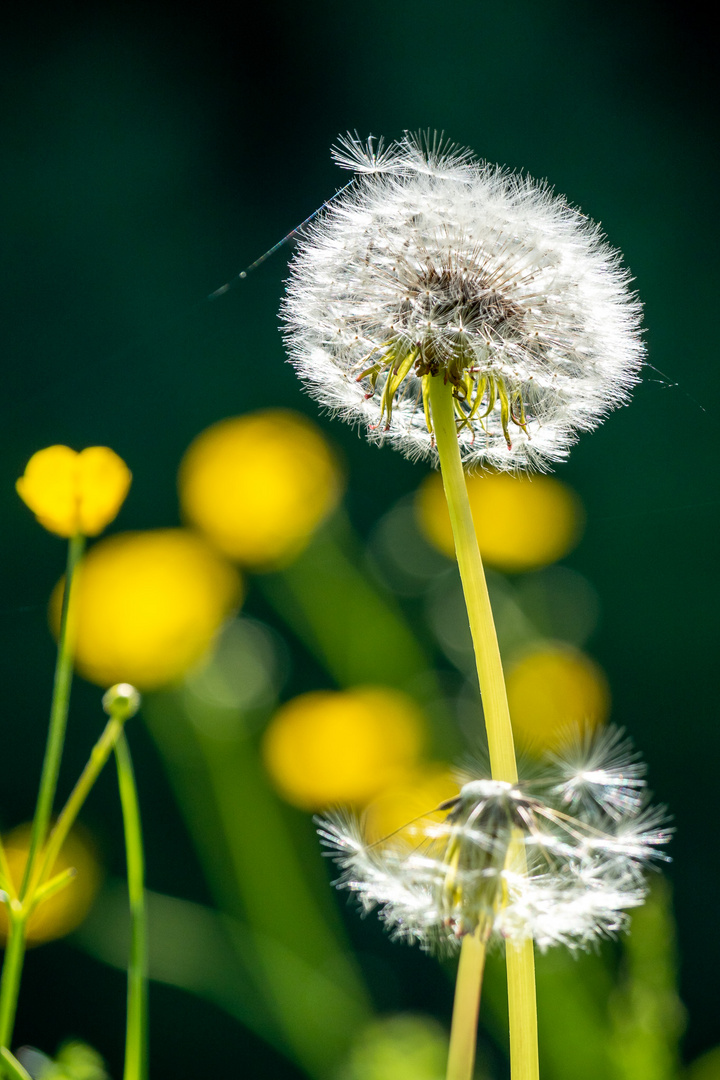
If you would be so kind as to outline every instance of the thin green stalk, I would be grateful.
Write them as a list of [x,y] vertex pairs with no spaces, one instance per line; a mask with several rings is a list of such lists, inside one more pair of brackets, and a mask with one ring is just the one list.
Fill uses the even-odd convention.
[[30,1075],[21,1064],[8,1049],[4,1047],[0,1047],[0,1065],[4,1065],[6,1073],[13,1080],[32,1080]]
[[64,843],[88,795],[109,757],[122,733],[126,715],[111,715],[102,734],[91,751],[90,757],[56,822],[49,836],[39,868],[34,875],[30,886],[33,891],[45,879],[50,875]]
[[429,379],[433,427],[440,461],[443,482],[454,538],[458,563],[473,642],[486,727],[492,777],[513,783],[518,779],[512,729],[500,653],[484,571],[472,518],[458,444],[451,385],[445,384],[439,375]]
[[456,983],[447,1070],[447,1080],[466,1080],[473,1075],[475,1057],[477,1025],[486,952],[486,945],[477,936],[468,934],[464,938],[461,950]]
[[0,988],[0,1046],[9,1049],[13,1031],[21,976],[25,951],[25,930],[24,919],[19,919],[8,910],[8,938],[5,951]]
[[20,892],[20,899],[25,897],[34,869],[36,857],[46,838],[55,795],[66,729],[71,687],[74,643],[72,621],[68,618],[72,594],[75,571],[84,549],[85,539],[81,534],[75,534],[69,541],[56,664],[47,741],[36,807],[32,825],[28,856]]
[[507,967],[510,1043],[510,1055],[512,1071],[512,1080],[536,1080],[539,1075],[535,971],[533,940],[528,939],[517,943],[508,941],[506,945],[506,963]]
[[[518,779],[512,731],[501,659],[485,576],[474,527],[460,455],[451,386],[439,376],[429,378],[429,395],[433,426],[474,648],[487,734],[492,777],[513,783]],[[539,1074],[537,1050],[537,1023],[532,940],[517,946],[507,945],[511,1066],[512,1080],[537,1080]],[[458,983],[455,1008],[460,1011],[461,1025],[468,1026],[473,1015],[472,995],[479,997],[479,988],[472,989],[469,976]],[[463,1059],[465,1072],[456,1071],[451,1080],[471,1080],[472,1064],[466,1053]],[[472,947],[463,943],[463,952],[469,955]],[[455,1039],[461,1040],[460,1029]],[[477,981],[483,976],[479,970]]]
[[125,735],[122,731],[115,746],[115,754],[124,828],[129,902],[131,917],[131,942],[128,969],[126,1036],[124,1073],[124,1080],[146,1080],[148,1069],[147,1045],[148,1031],[147,1002],[147,921],[144,880],[144,854],[141,821],[137,791],[130,752]]

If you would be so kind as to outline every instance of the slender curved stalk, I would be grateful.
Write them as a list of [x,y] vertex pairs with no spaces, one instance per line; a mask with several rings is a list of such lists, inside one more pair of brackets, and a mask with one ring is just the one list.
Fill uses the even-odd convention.
[[[458,444],[451,385],[437,375],[428,380],[432,420],[473,643],[487,734],[492,777],[514,783],[517,779],[517,766],[503,670],[485,576],[472,518]],[[539,1074],[537,1048],[537,1029],[533,945],[529,942],[516,945],[509,944],[507,952],[511,1066],[512,1080],[536,1080]],[[448,1080],[471,1080],[473,1060],[459,1049],[471,1038],[474,1051],[477,1009],[472,999],[479,1001],[479,984],[475,989],[471,984],[472,957],[476,953],[466,937],[463,947],[456,994],[451,1041],[451,1060],[455,1071],[448,1074]],[[482,979],[482,967],[475,955],[474,966],[476,983]]]
[[512,782],[517,781],[517,769],[512,731],[501,659],[484,571],[472,518],[458,444],[451,385],[445,384],[439,375],[429,379],[433,428],[439,455],[443,482],[454,538],[458,563],[473,642],[486,727],[492,775],[496,779]]
[[72,676],[73,652],[74,645],[73,622],[69,617],[75,571],[84,549],[85,537],[77,533],[69,541],[56,665],[47,742],[36,807],[33,819],[28,855],[20,891],[20,899],[25,897],[34,869],[36,857],[46,838],[56,790],[67,722]]
[[21,1064],[8,1049],[4,1047],[0,1047],[0,1065],[4,1065],[7,1073],[12,1080],[32,1080],[30,1075]]
[[[19,894],[20,904],[28,895],[32,896],[33,882],[37,882],[36,865],[47,835],[57,784],[67,723],[72,677],[74,638],[71,605],[75,572],[84,549],[85,539],[80,533],[69,539],[56,664],[47,741],[36,806],[32,824],[28,855]],[[28,912],[23,909],[21,914],[8,910],[9,933],[0,983],[0,1046],[8,1049],[13,1030],[25,951],[25,935]],[[0,869],[12,887],[4,850],[0,862]],[[5,1068],[11,1067],[6,1060]]]
[[533,943],[531,938],[519,943],[508,942],[506,946],[506,960],[508,980],[508,993],[511,1067],[513,1080],[536,1080],[539,1075],[535,968]]
[[147,1050],[147,921],[144,880],[144,855],[140,812],[133,767],[128,744],[122,731],[115,745],[115,754],[124,827],[129,901],[131,916],[131,944],[128,968],[127,1009],[124,1080],[145,1080],[148,1071]]
[[447,1070],[447,1080],[466,1080],[473,1075],[476,1045],[476,1035],[482,983],[485,963],[486,946],[477,936],[468,934],[464,938],[461,951],[456,983]]
[[112,715],[91,752],[90,757],[56,822],[51,832],[44,850],[42,860],[31,881],[31,890],[36,889],[50,874],[71,829],[84,802],[122,734],[126,715]]

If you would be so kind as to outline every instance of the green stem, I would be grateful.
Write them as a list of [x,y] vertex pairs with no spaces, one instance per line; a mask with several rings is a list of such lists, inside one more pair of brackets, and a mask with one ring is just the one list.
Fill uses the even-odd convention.
[[[470,627],[473,641],[493,778],[515,783],[518,778],[512,731],[501,659],[485,576],[471,513],[458,443],[451,385],[438,376],[429,378],[429,395],[433,425]],[[533,946],[529,941],[518,945],[509,944],[507,950],[511,1064],[512,1080],[538,1080],[537,1031]],[[473,989],[469,975],[458,986],[455,1006],[465,1018],[472,1014],[472,996],[479,998],[479,987]],[[470,1080],[473,1062],[464,1054],[464,1071],[455,1071],[452,1080]],[[463,952],[468,954],[472,948],[463,944]]]
[[510,1041],[510,1055],[513,1080],[537,1080],[539,1074],[536,994],[534,952],[533,941],[529,939],[516,943],[508,941],[506,945],[506,960],[508,980],[508,994]]
[[0,1047],[0,1065],[4,1064],[7,1075],[13,1080],[32,1080],[30,1075],[21,1064],[8,1049],[4,1047]]
[[458,563],[474,647],[493,778],[513,782],[518,778],[512,730],[501,659],[485,576],[471,513],[459,449],[452,397],[452,385],[444,383],[440,375],[429,379],[433,427],[439,455],[443,482],[454,538]]
[[47,741],[36,807],[33,820],[27,860],[20,892],[20,899],[25,897],[33,871],[36,857],[46,838],[55,795],[67,722],[71,686],[74,642],[71,622],[68,617],[73,589],[73,581],[76,568],[84,550],[85,538],[80,534],[76,534],[69,541],[56,664]]
[[456,984],[447,1069],[447,1080],[466,1080],[473,1075],[475,1056],[477,1025],[486,951],[485,944],[475,935],[468,934],[464,938],[461,951]]
[[146,1080],[148,1068],[147,1055],[147,920],[144,881],[144,854],[140,811],[133,767],[127,740],[122,731],[115,746],[115,754],[123,818],[126,854],[129,905],[131,916],[131,943],[128,970],[126,1034],[124,1080]]
[[123,732],[125,715],[112,715],[100,737],[91,751],[90,757],[56,822],[50,834],[39,869],[34,875],[31,884],[32,891],[49,876],[72,826],[89,793]]
[[9,1049],[13,1031],[21,976],[25,951],[25,929],[24,920],[17,919],[8,908],[8,938],[5,953],[0,986],[0,1046]]

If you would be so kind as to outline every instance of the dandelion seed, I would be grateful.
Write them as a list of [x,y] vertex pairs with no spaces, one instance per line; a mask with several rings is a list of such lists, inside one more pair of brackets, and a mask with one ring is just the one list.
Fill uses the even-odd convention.
[[[466,934],[476,934],[483,940],[532,938],[542,950],[556,944],[578,950],[625,928],[628,910],[642,903],[646,892],[642,873],[653,860],[667,858],[660,849],[671,838],[664,809],[649,807],[639,764],[619,732],[608,732],[585,742],[586,762],[579,762],[575,786],[565,758],[549,755],[547,774],[536,780],[513,783],[484,779],[471,780],[439,809],[447,810],[445,821],[424,819],[376,844],[366,842],[360,822],[345,814],[319,822],[321,839],[344,871],[337,885],[356,894],[366,911],[375,908],[394,937],[418,942],[426,949],[445,951],[456,946]],[[582,776],[589,771],[594,775],[592,800],[579,799],[574,817],[566,812],[568,792],[582,789]],[[630,762],[632,799],[617,800],[617,770]]]
[[311,394],[343,418],[364,424],[371,440],[396,446],[411,458],[435,455],[427,397],[429,378],[439,375],[452,385],[460,451],[467,464],[488,464],[500,469],[542,468],[565,457],[578,432],[595,427],[610,410],[626,402],[644,355],[639,333],[640,309],[617,251],[607,245],[599,228],[540,182],[476,161],[470,152],[436,140],[432,143],[408,136],[388,146],[346,138],[334,152],[337,163],[357,173],[354,182],[329,203],[308,228],[293,261],[283,313],[290,358]]

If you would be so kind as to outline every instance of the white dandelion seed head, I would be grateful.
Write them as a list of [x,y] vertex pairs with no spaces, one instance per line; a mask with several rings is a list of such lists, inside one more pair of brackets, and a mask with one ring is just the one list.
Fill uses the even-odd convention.
[[[555,756],[546,777],[512,784],[480,777],[465,784],[458,795],[440,807],[447,811],[444,821],[426,819],[375,844],[365,840],[361,823],[349,815],[337,815],[319,823],[322,841],[344,872],[335,884],[355,894],[365,912],[376,908],[391,935],[443,953],[455,949],[466,933],[478,933],[486,940],[533,939],[541,950],[559,944],[572,950],[587,948],[600,938],[615,935],[627,926],[627,912],[642,903],[646,892],[643,872],[650,863],[667,857],[661,849],[670,839],[666,810],[626,800],[580,799],[569,814],[566,796],[569,764]],[[599,760],[610,766],[640,765],[623,735],[612,730],[584,740],[585,758],[576,762],[581,772],[593,772]]]
[[407,135],[396,143],[345,137],[333,153],[337,163],[355,172],[355,181],[330,202],[306,230],[293,261],[282,313],[290,358],[311,394],[339,416],[364,425],[372,441],[394,445],[411,457],[435,457],[425,406],[428,379],[439,375],[453,384],[460,450],[467,464],[486,464],[500,469],[543,468],[565,457],[578,432],[594,428],[610,410],[626,402],[641,365],[640,307],[618,253],[607,244],[599,228],[540,182],[475,160],[471,152],[438,139],[424,140]]

